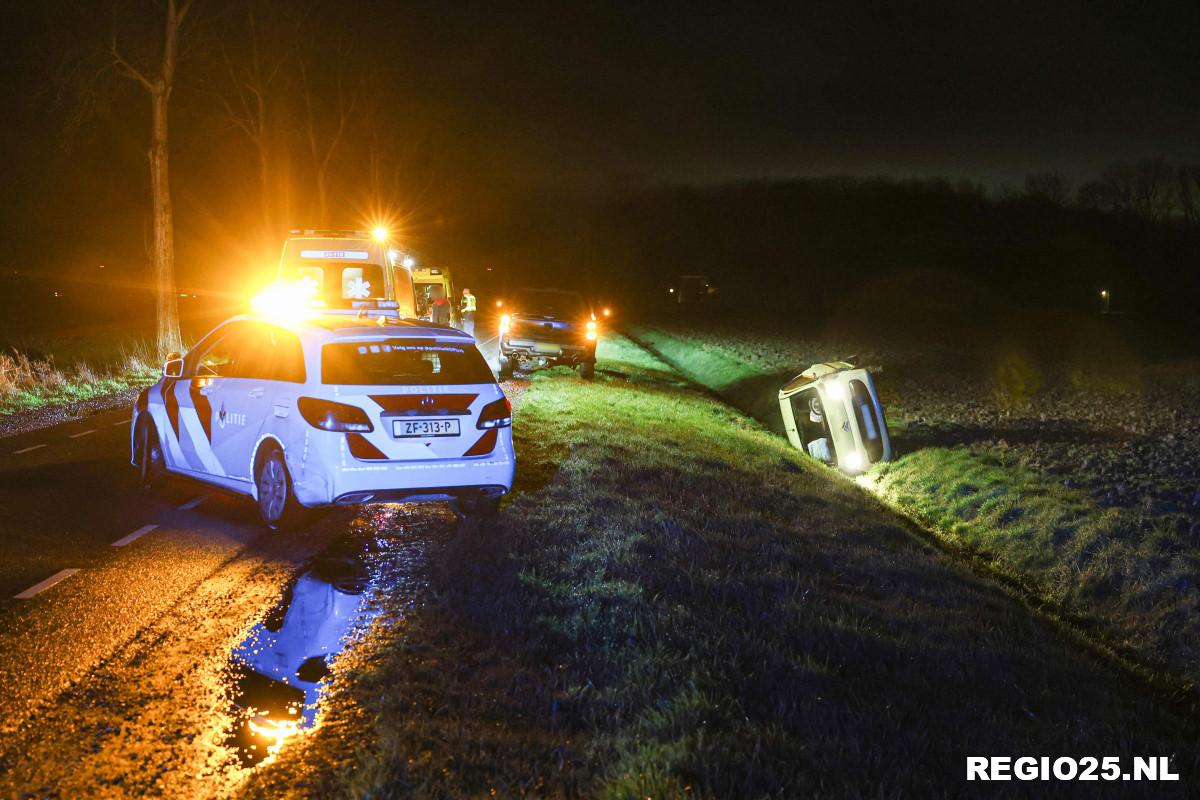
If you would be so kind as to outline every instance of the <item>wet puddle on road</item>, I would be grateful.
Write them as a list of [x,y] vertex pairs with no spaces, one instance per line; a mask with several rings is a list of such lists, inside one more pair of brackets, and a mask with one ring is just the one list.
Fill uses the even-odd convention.
[[243,767],[254,767],[276,753],[288,740],[314,726],[327,688],[331,662],[357,635],[367,630],[383,610],[374,597],[385,573],[389,595],[415,590],[410,572],[407,586],[396,586],[397,560],[413,567],[424,545],[411,540],[398,542],[395,537],[405,525],[405,514],[393,506],[380,506],[357,518],[352,531],[322,550],[286,588],[278,604],[258,623],[232,652],[227,674],[234,721],[227,744],[238,752]]

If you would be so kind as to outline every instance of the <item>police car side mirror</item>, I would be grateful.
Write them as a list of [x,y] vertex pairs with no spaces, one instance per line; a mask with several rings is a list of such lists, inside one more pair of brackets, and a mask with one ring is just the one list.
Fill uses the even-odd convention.
[[173,358],[168,358],[163,367],[163,376],[167,378],[178,378],[182,377],[184,363],[182,358],[178,357],[178,354],[172,353]]

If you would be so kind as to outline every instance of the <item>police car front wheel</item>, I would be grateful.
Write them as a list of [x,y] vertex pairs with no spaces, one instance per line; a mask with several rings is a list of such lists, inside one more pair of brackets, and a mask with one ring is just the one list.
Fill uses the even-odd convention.
[[144,489],[156,489],[165,484],[167,475],[161,444],[155,425],[147,413],[138,420],[135,440],[140,482]]
[[272,530],[287,530],[295,527],[303,521],[304,509],[295,498],[292,481],[288,473],[282,451],[277,447],[272,447],[261,459],[256,474],[256,485],[260,515],[265,525]]

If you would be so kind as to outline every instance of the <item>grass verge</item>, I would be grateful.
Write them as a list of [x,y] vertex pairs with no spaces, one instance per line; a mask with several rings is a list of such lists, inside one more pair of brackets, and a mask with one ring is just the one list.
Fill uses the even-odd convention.
[[77,341],[25,340],[20,347],[0,352],[0,414],[10,414],[50,405],[90,399],[151,383],[159,373],[161,362],[148,342],[141,340],[122,340],[83,344]]
[[[1024,464],[1021,456],[1002,449],[976,446],[926,447],[903,453],[904,427],[892,426],[902,454],[895,462],[877,467],[864,481],[883,501],[913,517],[951,545],[964,550],[1095,633],[1106,646],[1141,663],[1169,671],[1190,692],[1200,680],[1200,595],[1196,585],[1200,570],[1200,554],[1195,543],[1168,522],[1143,515],[1137,509],[1102,507],[1082,491],[1071,489]],[[781,431],[775,393],[787,376],[807,366],[742,355],[739,348],[691,338],[686,332],[639,328],[637,335],[693,380],[708,387]],[[785,348],[767,348],[767,352],[785,352]]]
[[[807,462],[754,421],[681,383],[669,368],[623,340],[608,340],[595,383],[558,369],[536,374],[516,413],[520,491],[488,525],[463,526],[431,552],[424,602],[395,609],[404,619],[357,656],[360,670],[340,670],[326,721],[303,747],[288,753],[247,785],[247,796],[319,793],[364,797],[584,796],[609,798],[724,797],[948,797],[970,791],[964,780],[966,754],[1171,754],[1185,782],[1196,776],[1195,732],[1124,679],[1095,663],[1001,591],[914,536],[880,502]],[[339,750],[321,778],[297,785],[302,760]],[[1076,784],[1063,784],[1059,794],[1072,797]]]

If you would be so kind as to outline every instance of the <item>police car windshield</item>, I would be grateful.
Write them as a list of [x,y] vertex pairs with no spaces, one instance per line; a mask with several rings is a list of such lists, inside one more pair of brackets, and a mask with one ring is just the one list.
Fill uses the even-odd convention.
[[575,292],[552,290],[521,290],[517,295],[515,309],[518,313],[536,315],[563,317],[573,317],[581,315],[586,311],[582,296]]
[[474,346],[439,342],[433,340],[389,339],[380,341],[327,344],[322,349],[322,382],[326,384],[349,385],[404,385],[493,383],[493,375],[485,360]]

